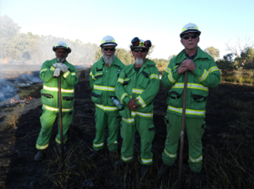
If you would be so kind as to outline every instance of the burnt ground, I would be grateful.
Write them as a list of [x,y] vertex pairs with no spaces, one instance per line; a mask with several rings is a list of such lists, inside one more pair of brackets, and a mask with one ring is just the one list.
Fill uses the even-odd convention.
[[[135,144],[134,153],[135,159],[133,163],[122,168],[115,168],[111,165],[120,157],[111,156],[105,146],[103,152],[97,160],[93,160],[88,157],[92,152],[91,149],[95,133],[94,110],[94,106],[90,98],[90,89],[88,79],[89,70],[84,70],[79,72],[79,82],[75,88],[75,115],[68,134],[69,137],[67,145],[69,149],[65,155],[65,169],[61,165],[59,152],[54,141],[57,131],[55,123],[52,132],[51,141],[44,160],[40,162],[34,162],[33,159],[36,153],[35,144],[37,138],[40,130],[40,123],[39,118],[42,112],[40,104],[29,109],[18,118],[16,130],[11,126],[1,127],[0,136],[0,188],[12,189],[16,188],[21,189],[76,188],[80,189],[85,188],[176,188],[178,176],[178,167],[172,168],[172,170],[161,178],[158,177],[158,170],[162,163],[161,154],[164,149],[164,144],[166,136],[166,127],[164,121],[164,117],[166,114],[166,89],[161,86],[160,90],[154,101],[154,122],[156,129],[156,133],[153,143],[154,163],[143,178],[139,176],[140,167],[139,161],[140,143],[138,133],[135,137]],[[204,161],[202,173],[203,175],[203,182],[200,187],[195,183],[187,164],[188,154],[188,141],[185,136],[185,141],[183,159],[183,175],[182,188],[254,188],[254,113],[254,86],[231,84],[223,83],[216,88],[210,90],[207,107],[206,122],[206,129],[203,139],[203,151]],[[22,90],[31,91],[31,96],[40,100],[40,83],[35,86],[22,87]],[[121,138],[119,134],[119,147],[118,152],[120,152]],[[5,106],[1,111],[6,110],[7,114],[10,113]],[[0,117],[0,125],[3,121],[4,117]],[[179,164],[177,159],[176,166]]]

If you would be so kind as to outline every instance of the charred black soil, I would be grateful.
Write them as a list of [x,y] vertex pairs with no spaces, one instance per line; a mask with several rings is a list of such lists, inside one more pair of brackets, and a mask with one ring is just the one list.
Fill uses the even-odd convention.
[[[139,173],[141,167],[139,163],[140,143],[138,134],[135,137],[135,145],[134,152],[135,160],[130,164],[124,167],[113,167],[113,163],[120,158],[109,153],[105,146],[101,155],[95,160],[88,158],[91,153],[92,142],[95,134],[94,110],[94,105],[91,101],[90,96],[90,90],[88,78],[89,74],[89,70],[79,71],[79,82],[75,88],[75,115],[68,134],[69,138],[67,143],[68,149],[65,155],[65,167],[61,166],[60,154],[55,142],[55,138],[57,131],[56,124],[54,124],[52,132],[51,141],[44,160],[40,162],[34,162],[33,159],[36,152],[35,145],[40,129],[40,116],[42,112],[41,107],[37,102],[18,118],[15,130],[11,125],[5,127],[1,127],[0,136],[0,188],[12,189],[16,188],[21,189],[29,189],[70,188],[74,189],[93,188],[176,188],[178,177],[178,160],[175,168],[161,178],[158,175],[158,170],[162,163],[161,154],[164,149],[164,144],[166,136],[166,127],[164,121],[164,117],[166,114],[166,89],[161,86],[160,90],[154,101],[154,122],[156,129],[156,133],[153,143],[154,163],[147,172],[145,176],[141,177]],[[192,176],[187,163],[188,155],[188,142],[187,138],[185,139],[183,164],[183,175],[182,188],[254,188],[254,118],[253,114],[254,110],[254,86],[247,86],[232,84],[220,84],[216,89],[210,89],[207,107],[206,120],[206,131],[203,137],[203,151],[204,161],[202,173],[203,177],[202,185],[198,185],[194,180]],[[33,98],[40,98],[40,92],[41,84],[35,84],[28,87],[21,87],[22,91],[28,91]],[[1,112],[6,111],[7,115],[0,117],[0,125],[6,116],[11,113],[7,107],[2,107]],[[119,147],[118,151],[120,154],[121,139],[119,134]],[[28,106],[28,103],[22,106]]]

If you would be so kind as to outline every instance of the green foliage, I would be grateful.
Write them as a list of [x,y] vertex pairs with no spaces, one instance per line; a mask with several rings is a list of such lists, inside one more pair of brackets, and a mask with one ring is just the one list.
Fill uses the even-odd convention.
[[213,46],[206,48],[204,51],[208,54],[212,56],[215,61],[220,55],[219,50],[218,49],[213,47]]

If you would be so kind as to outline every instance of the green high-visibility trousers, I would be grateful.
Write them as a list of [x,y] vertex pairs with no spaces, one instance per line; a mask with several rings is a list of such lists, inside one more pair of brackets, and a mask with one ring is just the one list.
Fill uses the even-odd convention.
[[107,143],[109,151],[116,152],[117,150],[118,143],[117,141],[119,130],[120,119],[119,112],[117,111],[105,111],[102,109],[96,106],[95,118],[96,130],[96,134],[95,138],[93,142],[93,149],[96,151],[98,151],[102,149],[104,145],[104,137],[105,133],[106,125],[108,125],[108,134]]
[[[41,130],[38,137],[36,144],[36,148],[40,150],[43,150],[47,148],[49,144],[53,124],[57,116],[58,116],[58,129],[58,133],[55,139],[55,142],[56,140],[57,144],[61,144],[60,135],[60,122],[58,114],[60,113],[58,112],[57,112],[46,110],[44,109],[42,114],[40,118],[41,126]],[[62,112],[62,116],[63,132],[63,138],[64,144],[67,140],[67,132],[69,128],[69,126],[72,122],[73,115],[74,111],[70,111],[72,112]]]
[[[193,172],[201,172],[202,166],[202,143],[201,139],[204,132],[204,118],[190,117],[186,117],[185,120],[185,127],[188,139],[189,149],[189,157],[188,161],[190,168]],[[171,113],[167,113],[166,119],[167,131],[167,137],[165,143],[165,148],[163,153],[162,154],[162,159],[165,164],[169,165],[173,165],[177,157],[177,152],[179,141],[181,130],[181,123],[182,117]]]
[[136,116],[135,118],[135,122],[133,123],[128,123],[122,119],[121,136],[123,139],[121,150],[121,160],[122,160],[127,163],[132,161],[133,159],[134,135],[135,137],[135,135],[136,130],[138,132],[140,136],[141,150],[141,158],[140,163],[144,165],[151,165],[153,162],[153,154],[151,151],[152,146],[152,142],[154,138],[155,132],[155,128],[153,123],[153,119],[141,118],[143,117]]

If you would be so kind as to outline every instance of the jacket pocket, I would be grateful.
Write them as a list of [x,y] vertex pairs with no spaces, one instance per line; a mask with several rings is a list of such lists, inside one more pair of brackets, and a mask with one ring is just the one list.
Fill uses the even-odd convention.
[[143,71],[142,72],[140,76],[141,78],[141,76],[144,78],[139,81],[139,85],[144,89],[146,89],[149,83],[150,79],[149,78],[149,74],[147,72]]
[[191,109],[204,110],[205,110],[205,108],[206,106],[208,93],[204,91],[205,92],[201,91],[192,91],[190,107]]
[[99,85],[101,85],[103,81],[103,72],[97,72],[94,77],[95,79],[94,84]]
[[124,109],[119,111],[120,116],[124,118],[131,118],[131,112],[128,107],[129,106],[124,106]]
[[65,108],[72,108],[73,107],[74,97],[73,95],[67,96],[65,93],[63,97],[62,95],[62,107]]
[[43,88],[41,91],[41,103],[52,107],[56,107],[57,103],[57,99],[59,98],[56,98],[56,96],[57,94],[52,93],[54,92],[45,91],[45,93]]
[[182,97],[183,89],[181,88],[179,89],[169,90],[167,96],[168,96],[167,100],[167,104],[172,106],[175,107],[182,107],[183,100],[182,100],[183,98]]
[[94,102],[96,104],[101,104],[101,99],[102,91],[97,90],[93,90],[91,93],[91,98],[92,102]]

